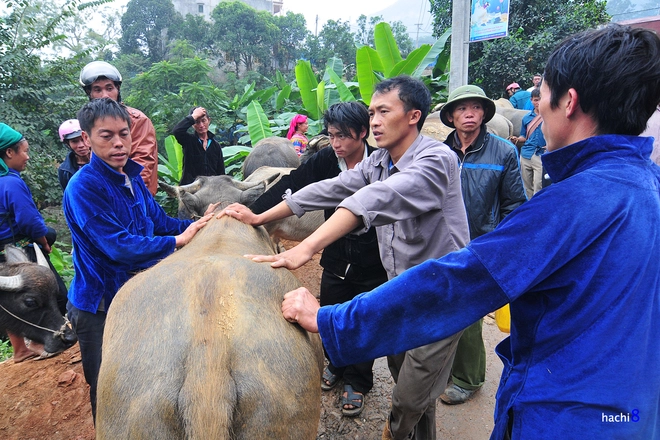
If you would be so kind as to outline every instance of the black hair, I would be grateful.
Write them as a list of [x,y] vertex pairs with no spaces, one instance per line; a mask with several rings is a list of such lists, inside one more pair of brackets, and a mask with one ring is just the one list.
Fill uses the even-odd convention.
[[0,151],[0,157],[4,159],[7,156],[6,151],[10,149],[16,154],[19,152],[20,146],[23,143],[27,141],[25,137],[22,137],[20,140],[6,148]]
[[431,104],[431,96],[429,91],[422,81],[405,75],[401,75],[393,78],[387,79],[377,84],[373,94],[382,93],[387,93],[397,88],[399,99],[403,102],[406,113],[412,109],[421,110],[421,116],[417,124],[418,131],[421,131],[422,127],[429,112]]
[[534,87],[531,92],[531,98],[539,97],[540,99],[540,88],[538,87]]
[[550,90],[550,104],[552,108],[558,107],[560,98],[571,88],[575,89],[579,98],[581,110],[595,119],[599,134],[613,134],[638,135],[646,128],[646,124],[660,102],[660,38],[653,31],[611,24],[600,29],[586,31],[567,38],[551,54],[546,65],[543,79]]
[[86,132],[89,136],[91,134],[91,130],[94,126],[96,120],[108,117],[124,120],[128,124],[129,130],[131,126],[130,116],[124,107],[116,101],[106,97],[107,98],[95,99],[87,103],[78,111],[76,116],[80,124],[82,130]]
[[361,140],[364,141],[369,136],[370,122],[369,114],[367,108],[362,104],[356,101],[337,103],[330,106],[323,116],[325,131],[330,126],[334,126],[345,136],[353,138],[352,129],[356,136],[360,136],[362,130],[366,128],[366,133]]

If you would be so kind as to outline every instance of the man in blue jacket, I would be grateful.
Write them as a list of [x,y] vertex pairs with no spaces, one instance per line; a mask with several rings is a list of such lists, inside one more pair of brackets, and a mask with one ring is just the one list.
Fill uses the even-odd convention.
[[93,416],[96,409],[96,387],[101,360],[102,340],[106,314],[117,291],[134,273],[148,268],[189,242],[211,216],[206,216],[195,222],[168,217],[152,197],[140,176],[141,166],[128,158],[131,148],[130,116],[124,107],[111,98],[91,100],[78,113],[83,139],[91,146],[93,154],[90,163],[73,175],[64,193],[63,208],[67,223],[71,231],[75,274],[69,290],[68,316],[78,336],[85,377],[89,385]]
[[472,241],[466,248],[414,267],[380,287],[343,304],[323,307],[303,288],[287,293],[282,308],[284,317],[311,331],[319,331],[328,355],[338,365],[384,356],[446,337],[505,304],[511,303],[511,335],[496,348],[504,364],[495,411],[495,425],[491,439],[660,439],[660,376],[654,373],[660,365],[660,177],[660,168],[651,161],[652,139],[639,136],[660,101],[660,39],[653,31],[610,25],[601,29],[584,32],[564,40],[548,59],[541,88],[540,112],[548,151],[541,159],[553,183],[514,211],[494,231]]

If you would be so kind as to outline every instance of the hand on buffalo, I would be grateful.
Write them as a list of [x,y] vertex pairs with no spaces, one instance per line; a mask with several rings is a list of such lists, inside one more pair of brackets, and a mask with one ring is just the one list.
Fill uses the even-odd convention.
[[199,230],[206,225],[208,221],[212,218],[212,214],[207,214],[191,224],[190,224],[182,234],[175,236],[175,246],[178,248],[183,246],[189,243]]
[[262,225],[260,224],[258,216],[252,212],[249,208],[241,204],[237,203],[233,203],[228,206],[219,214],[218,214],[217,218],[221,218],[222,216],[227,215],[249,225],[256,226]]
[[216,209],[222,202],[216,202],[218,203],[209,204],[204,214],[204,216],[211,214],[213,214]]
[[256,262],[271,262],[271,267],[275,268],[282,267],[292,270],[297,269],[312,259],[314,252],[307,244],[304,240],[296,246],[282,253],[271,255],[245,255],[245,257],[249,258]]
[[317,317],[318,311],[320,307],[318,302],[310,292],[305,288],[302,287],[285,294],[281,309],[284,317],[288,322],[297,323],[306,330],[310,332],[318,333]]

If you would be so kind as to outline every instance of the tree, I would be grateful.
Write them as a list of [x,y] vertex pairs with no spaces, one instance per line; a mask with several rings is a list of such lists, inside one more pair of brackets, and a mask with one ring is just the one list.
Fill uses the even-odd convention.
[[211,24],[201,15],[197,15],[187,14],[179,31],[175,33],[179,39],[185,40],[195,48],[199,52],[211,52],[213,47],[212,28]]
[[[525,0],[519,3],[512,1],[510,8],[509,37],[483,42],[470,44],[470,58],[471,62],[468,77],[468,82],[480,84],[487,94],[492,97],[503,96],[506,85],[515,81],[524,86],[529,82],[534,73],[542,72],[547,58],[555,46],[566,37],[577,32],[609,22],[610,18],[606,13],[604,0],[555,0],[551,2],[546,0]],[[434,35],[438,35],[451,26],[451,0],[431,0],[431,11],[434,16]]]
[[[72,118],[87,99],[77,84],[78,73],[84,62],[79,55],[69,59],[59,57],[52,50],[53,43],[64,38],[56,29],[67,18],[78,13],[79,1],[69,1],[56,10],[42,10],[27,0],[12,1],[1,0],[3,15],[0,19],[0,120],[20,131],[31,143],[30,160],[27,171],[23,174],[39,206],[60,203],[62,194],[57,179],[57,165],[65,157],[67,150],[58,139],[57,130],[62,121]],[[50,59],[41,60],[43,53],[48,53]]]
[[[382,16],[369,17],[367,24],[367,16],[363,14],[357,19],[357,30],[355,34],[355,41],[358,46],[365,45],[374,46],[374,27],[384,20]],[[395,21],[389,23],[396,42],[402,56],[405,57],[413,50],[413,43],[408,33],[407,28],[401,21]]]
[[320,59],[316,59],[315,67],[322,68],[329,59],[335,57],[343,60],[347,60],[351,61],[355,59],[356,48],[354,41],[354,36],[350,29],[350,24],[348,21],[344,22],[340,21],[328,20],[324,25],[318,36],[321,48],[320,53]]
[[236,75],[240,76],[241,68],[247,71],[253,71],[258,65],[262,71],[272,71],[271,58],[271,50],[279,32],[278,28],[273,21],[272,15],[265,11],[259,11],[239,1],[222,2],[213,10],[212,15],[214,22],[212,29],[217,48],[223,52],[227,61],[234,63]]
[[122,53],[127,54],[139,53],[147,57],[154,63],[165,59],[167,45],[169,41],[168,35],[169,29],[178,29],[183,23],[183,18],[175,10],[171,0],[129,0],[127,9],[121,19],[122,38],[120,40],[120,46]]
[[277,68],[282,71],[286,72],[290,72],[295,65],[295,61],[301,56],[306,39],[310,34],[306,27],[306,22],[303,14],[295,14],[291,12],[287,12],[285,16],[274,17],[274,23],[278,26],[279,30],[278,36],[273,47],[273,56],[277,63]]

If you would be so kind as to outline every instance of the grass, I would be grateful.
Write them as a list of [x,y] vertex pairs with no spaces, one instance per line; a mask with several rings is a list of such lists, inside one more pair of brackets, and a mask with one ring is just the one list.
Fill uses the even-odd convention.
[[2,362],[12,357],[13,355],[13,350],[8,340],[6,340],[0,339],[0,362]]

